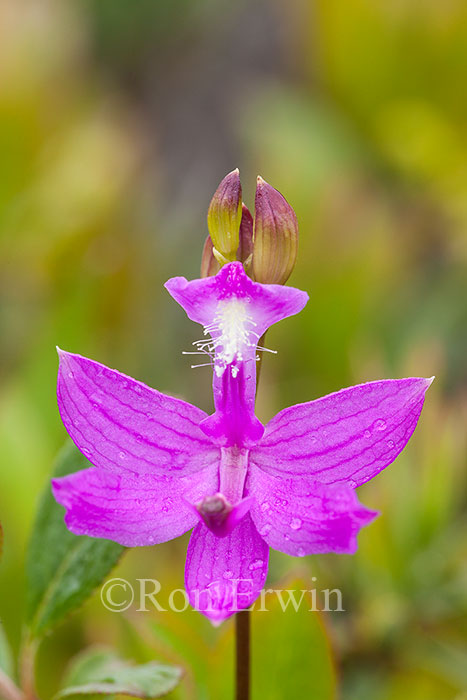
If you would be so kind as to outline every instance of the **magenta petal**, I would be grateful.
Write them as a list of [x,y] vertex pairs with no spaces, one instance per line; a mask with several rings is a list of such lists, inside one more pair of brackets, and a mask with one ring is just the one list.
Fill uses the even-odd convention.
[[372,478],[393,461],[406,445],[415,428],[423,406],[425,392],[433,379],[409,378],[408,379],[376,381],[348,388],[311,402],[290,407],[277,414],[268,424],[260,444],[251,451],[249,463],[273,474],[287,477],[312,476],[322,483],[346,482],[353,487],[360,485]]
[[302,310],[308,300],[308,295],[299,289],[273,284],[262,284],[254,282],[246,275],[241,262],[233,262],[223,266],[216,276],[188,281],[183,277],[170,278],[165,285],[170,294],[184,309],[190,319],[206,327],[212,324],[218,311],[219,302],[233,301],[241,303],[245,302],[248,306],[248,314],[256,325],[255,330],[259,337],[271,325]]
[[257,531],[248,513],[229,536],[220,538],[215,535],[203,524],[198,524],[192,534],[188,547],[185,574],[185,583],[191,605],[204,614],[214,622],[220,622],[239,610],[249,607],[257,598],[264,584],[267,575],[269,548]]
[[59,350],[60,361],[57,390],[59,410],[67,432],[81,451],[95,466],[119,473],[123,471],[145,474],[184,475],[218,463],[219,451],[199,428],[199,423],[207,417],[204,412],[188,403],[161,393],[133,379],[89,359]]
[[188,502],[194,502],[217,487],[217,474],[214,466],[195,474],[167,479],[157,478],[151,475],[137,475],[127,472],[117,474],[95,468],[87,469],[52,481],[54,497],[66,510],[65,522],[69,530],[76,534],[110,539],[128,547],[150,545],[164,542],[179,536],[194,526],[198,519]]
[[291,479],[276,477],[258,469],[252,469],[248,475],[247,486],[248,491],[255,495],[255,502],[251,510],[251,516],[260,534],[272,548],[296,556],[331,552],[353,554],[357,548],[357,535],[360,528],[368,524],[376,517],[377,513],[366,508],[360,504],[354,490],[343,484],[323,485],[309,478]]

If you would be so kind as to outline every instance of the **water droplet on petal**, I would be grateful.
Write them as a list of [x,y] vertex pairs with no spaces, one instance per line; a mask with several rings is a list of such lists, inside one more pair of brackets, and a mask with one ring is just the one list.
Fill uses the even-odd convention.
[[284,540],[288,541],[290,540],[290,536],[288,534],[284,534],[284,536],[283,534]]
[[268,502],[266,501],[262,503],[260,507],[261,512],[263,512],[263,513],[270,509],[270,506]]
[[364,433],[364,437],[368,439],[369,438],[371,437],[371,433],[370,430],[365,430]]
[[72,377],[74,376],[72,371],[69,371],[68,373],[68,377],[70,378],[74,378]]
[[118,455],[120,460],[124,460],[125,458],[125,453],[122,451],[118,453],[120,454]]
[[313,435],[310,438],[310,443],[314,445],[315,444],[317,443],[317,437]]
[[374,428],[379,431],[381,431],[385,430],[387,426],[385,421],[381,419],[378,419],[374,424]]
[[259,532],[261,536],[267,536],[271,530],[271,525],[269,524],[265,524],[260,530]]
[[394,441],[392,440],[388,440],[387,443],[387,445],[391,450],[394,446]]
[[251,571],[257,570],[263,566],[263,560],[261,559],[256,559],[250,564],[249,569]]
[[223,576],[224,579],[231,579],[233,576],[233,572],[229,570],[225,570],[227,571],[224,571]]
[[303,547],[299,547],[297,551],[297,555],[300,557],[306,556],[305,555],[305,551]]
[[291,522],[290,523],[290,528],[293,530],[297,530],[301,528],[302,524],[302,520],[298,518],[293,518]]

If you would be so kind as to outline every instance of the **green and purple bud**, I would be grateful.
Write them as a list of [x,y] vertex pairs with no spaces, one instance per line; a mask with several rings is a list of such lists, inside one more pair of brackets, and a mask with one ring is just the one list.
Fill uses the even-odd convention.
[[298,223],[295,213],[282,194],[258,176],[255,200],[254,243],[252,263],[252,274],[254,279],[260,283],[275,284],[285,284],[295,265],[298,246]]
[[242,214],[239,235],[239,246],[237,252],[237,260],[243,263],[243,264],[247,271],[252,261],[253,247],[253,218],[249,210],[244,203],[242,206]]
[[213,248],[213,244],[210,236],[208,235],[205,241],[202,254],[201,263],[201,278],[204,278],[216,275],[220,268],[220,264],[214,255]]
[[239,246],[239,232],[242,215],[242,192],[239,174],[240,170],[236,169],[223,178],[212,199],[209,208],[207,218],[208,228],[213,245],[213,255],[221,265],[237,260],[237,250]]

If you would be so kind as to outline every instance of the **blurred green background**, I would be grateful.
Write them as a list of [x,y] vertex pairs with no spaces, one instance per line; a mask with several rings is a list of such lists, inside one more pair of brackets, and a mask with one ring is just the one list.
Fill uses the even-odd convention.
[[[274,552],[268,581],[300,580],[309,586],[341,588],[346,613],[271,613],[255,623],[256,686],[274,670],[277,698],[333,698],[336,691],[343,700],[459,700],[467,698],[467,523],[466,468],[467,362],[467,4],[461,0],[314,0],[195,0],[2,0],[0,11],[0,518],[6,535],[0,569],[0,616],[12,644],[18,648],[24,604],[24,551],[39,492],[46,484],[55,454],[66,438],[55,404],[56,346],[84,354],[211,410],[209,369],[191,370],[182,353],[200,334],[161,287],[170,275],[198,276],[208,200],[224,173],[240,166],[246,204],[253,206],[256,173],[282,191],[297,212],[301,234],[299,261],[290,282],[310,292],[308,309],[268,333],[268,346],[280,352],[265,358],[258,402],[258,416],[265,421],[287,404],[308,400],[350,384],[386,377],[437,375],[413,440],[393,466],[360,490],[360,500],[383,515],[360,535],[360,549],[354,557],[319,556],[297,561]],[[89,643],[110,643],[131,659],[177,661],[187,668],[186,679],[173,698],[231,698],[232,622],[215,630],[198,614],[109,613],[96,597],[46,641],[39,656],[39,690],[45,699],[53,694],[70,657]],[[115,575],[158,578],[165,589],[182,585],[186,537],[172,543],[128,552]]]

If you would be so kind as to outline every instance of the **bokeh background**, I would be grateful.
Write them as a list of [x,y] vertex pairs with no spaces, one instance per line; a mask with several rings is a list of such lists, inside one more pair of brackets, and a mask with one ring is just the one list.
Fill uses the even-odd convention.
[[[1,0],[0,13],[0,517],[5,533],[5,552],[0,567],[0,616],[13,647],[18,648],[24,604],[24,552],[39,493],[46,485],[56,453],[66,438],[55,404],[56,345],[87,355],[210,410],[209,369],[192,370],[182,353],[200,334],[161,287],[170,275],[198,276],[209,199],[224,173],[240,166],[246,204],[253,206],[256,173],[281,190],[297,211],[301,235],[299,260],[290,282],[310,292],[308,309],[270,331],[267,344],[280,352],[265,358],[258,402],[258,416],[265,421],[287,404],[308,400],[352,384],[384,377],[436,376],[414,438],[395,464],[359,492],[362,501],[383,515],[360,535],[360,549],[354,557],[319,556],[297,561],[278,554],[272,556],[269,583],[299,582],[298,587],[341,588],[345,613],[269,613],[254,623],[255,697],[363,700],[461,700],[467,697],[467,522],[466,469],[467,369],[467,4],[461,0],[314,0],[137,0]],[[54,694],[70,656],[92,643],[110,643],[131,659],[176,661],[187,667],[186,679],[173,698],[231,698],[232,624],[215,630],[198,614],[109,613],[96,596],[44,643],[39,658],[39,689],[44,699]],[[158,578],[165,589],[182,585],[186,537],[163,546],[129,551],[115,575]]]

